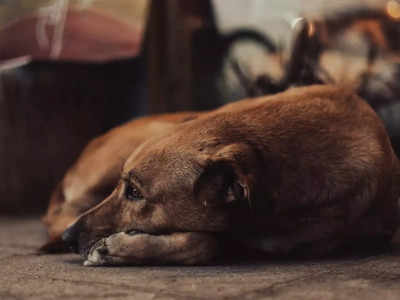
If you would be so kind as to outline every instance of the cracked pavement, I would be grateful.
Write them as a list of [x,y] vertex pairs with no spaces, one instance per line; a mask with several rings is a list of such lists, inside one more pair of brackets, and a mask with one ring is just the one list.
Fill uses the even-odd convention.
[[36,250],[45,240],[44,229],[37,218],[10,218],[0,217],[0,300],[15,299],[165,299],[347,299],[400,299],[400,246],[388,252],[368,255],[303,261],[297,260],[235,262],[216,266],[188,267],[167,266],[159,267],[101,267],[91,268],[83,267],[81,258],[75,254],[52,255],[37,255]]

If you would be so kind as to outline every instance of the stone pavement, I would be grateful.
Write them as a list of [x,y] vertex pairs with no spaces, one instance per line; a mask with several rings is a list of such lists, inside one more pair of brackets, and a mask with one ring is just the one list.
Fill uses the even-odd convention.
[[62,255],[38,255],[34,252],[45,239],[44,230],[37,218],[16,219],[0,217],[0,300],[23,299],[196,299],[359,299],[365,300],[374,299],[400,299],[400,249],[394,249],[389,253],[309,261],[288,261],[238,262],[216,266],[190,267],[103,267],[90,268],[83,267],[80,257],[72,254]]

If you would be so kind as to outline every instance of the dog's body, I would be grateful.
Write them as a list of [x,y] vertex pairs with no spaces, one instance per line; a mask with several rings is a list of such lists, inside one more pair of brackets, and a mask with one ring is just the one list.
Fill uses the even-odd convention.
[[399,164],[382,123],[370,107],[348,89],[330,86],[314,86],[303,88],[296,88],[274,96],[236,102],[183,123],[174,125],[172,129],[137,146],[123,166],[121,180],[115,190],[101,203],[85,212],[64,234],[63,238],[87,258],[86,265],[116,264],[173,263],[191,264],[207,262],[217,254],[222,236],[228,236],[246,246],[270,253],[287,253],[324,254],[346,243],[353,243],[365,238],[382,242],[390,240],[397,226],[397,201],[399,197]]

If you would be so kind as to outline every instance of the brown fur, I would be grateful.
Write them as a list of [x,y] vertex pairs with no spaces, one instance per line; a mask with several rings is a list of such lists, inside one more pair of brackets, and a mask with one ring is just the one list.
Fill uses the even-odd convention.
[[[291,253],[302,252],[308,255],[324,254],[347,243],[354,243],[366,237],[389,241],[397,225],[397,201],[399,197],[399,164],[382,123],[372,109],[350,89],[333,86],[313,86],[294,89],[272,96],[240,101],[202,115],[195,119],[175,126],[168,134],[146,141],[134,150],[123,166],[120,183],[108,198],[82,215],[64,234],[63,238],[72,244],[87,258],[87,265],[122,263],[203,263],[218,254],[218,235],[228,235],[246,246],[271,253]],[[184,236],[199,233],[201,242],[192,243],[185,237],[178,261],[174,255],[176,232]],[[132,255],[115,251],[122,244]],[[133,197],[139,190],[142,196]]]

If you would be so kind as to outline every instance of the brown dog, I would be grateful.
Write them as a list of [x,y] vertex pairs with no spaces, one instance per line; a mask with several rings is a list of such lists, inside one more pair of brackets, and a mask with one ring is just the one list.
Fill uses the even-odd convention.
[[47,212],[42,220],[46,225],[50,239],[48,243],[41,248],[45,251],[53,252],[67,249],[61,239],[61,235],[65,230],[77,217],[103,200],[112,192],[118,182],[123,164],[131,153],[142,143],[146,140],[168,132],[175,123],[185,122],[195,117],[201,113],[185,112],[181,113],[158,115],[136,119],[121,126],[115,128],[90,142],[73,166],[67,172],[63,179],[53,191]]
[[399,164],[382,123],[370,107],[349,89],[332,86],[315,86],[293,89],[273,96],[233,103],[176,126],[166,134],[146,141],[135,149],[123,166],[120,182],[113,192],[102,202],[84,213],[63,235],[63,239],[75,247],[86,259],[85,265],[167,263],[195,264],[209,262],[218,252],[221,236],[229,236],[247,246],[270,253],[285,252],[315,254],[323,254],[345,244],[354,244],[366,238],[370,241],[386,242],[390,240],[397,226],[397,201],[399,197]]

